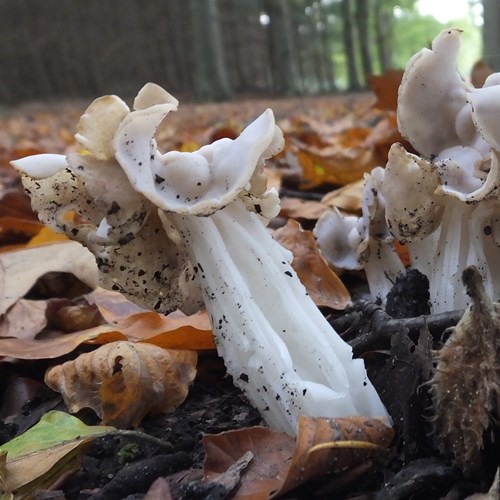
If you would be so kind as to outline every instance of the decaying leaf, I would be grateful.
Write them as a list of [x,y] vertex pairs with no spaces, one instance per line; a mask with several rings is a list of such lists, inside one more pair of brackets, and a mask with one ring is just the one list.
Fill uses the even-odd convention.
[[[302,416],[299,420],[296,447],[287,477],[282,487],[281,492],[289,491],[310,479],[356,466],[372,457],[379,455],[382,451],[390,445],[394,435],[393,430],[380,420],[358,416],[346,418],[328,419],[318,419]],[[311,448],[322,443],[330,443],[332,442],[346,442],[345,448],[329,448],[310,453]],[[359,448],[346,444],[350,441],[369,443],[377,446],[373,448]]]
[[196,373],[197,354],[193,351],[166,350],[151,344],[125,342],[121,341],[104,345],[90,353],[82,354],[74,360],[51,368],[46,372],[45,381],[49,387],[61,393],[70,411],[74,413],[85,407],[93,409],[105,424],[111,424],[121,428],[131,426],[137,426],[146,414],[151,413],[171,412],[184,401]]
[[[123,320],[108,320],[112,324],[106,324],[48,339],[35,339],[11,337],[7,338],[0,337],[0,356],[6,356],[19,359],[31,360],[40,359],[53,359],[69,353],[83,343],[104,344],[124,340],[139,342],[145,342],[169,349],[189,349],[202,350],[215,348],[211,327],[206,312],[201,312],[191,316],[176,311],[167,316],[151,311],[146,311],[128,316],[124,316]],[[107,314],[110,319],[109,313],[103,312],[103,317]]]
[[[225,471],[247,451],[251,451],[254,457],[243,474],[236,498],[253,498],[258,499],[273,498],[283,494],[312,479],[353,467],[379,454],[381,449],[388,447],[393,437],[393,431],[380,420],[357,417],[333,419],[313,418],[302,416],[299,420],[297,441],[285,433],[274,432],[266,428],[256,427],[204,436],[203,441],[206,453],[205,468],[205,481],[214,481],[217,476]],[[334,441],[360,441],[372,443],[381,447],[369,450],[343,448],[331,449],[308,453],[314,445]]]
[[39,340],[12,337],[4,338],[0,338],[0,356],[5,356],[23,360],[53,359],[62,356],[71,352],[84,342],[92,342],[98,344],[103,344],[123,340],[127,340],[127,337],[115,328],[107,325],[103,325],[83,331],[68,334],[54,338]]
[[370,87],[377,97],[377,101],[373,106],[379,109],[395,111],[397,108],[398,89],[400,85],[403,75],[403,70],[390,70],[382,75],[369,75],[368,80]]
[[470,80],[472,84],[475,88],[482,88],[488,76],[490,76],[493,72],[492,68],[482,59],[475,62],[473,66],[471,71]]
[[290,218],[286,225],[276,231],[273,236],[278,242],[293,253],[292,266],[317,306],[326,306],[338,310],[344,309],[350,302],[350,295],[340,279],[331,269],[326,261],[320,254],[312,232],[302,230],[299,223]]
[[363,188],[365,182],[363,178],[356,181],[345,185],[335,190],[331,191],[324,196],[320,202],[330,208],[336,208],[342,211],[356,213],[361,213],[362,197]]
[[301,218],[311,220],[317,220],[324,212],[328,210],[329,207],[320,202],[311,200],[305,200],[300,198],[288,197],[282,197],[280,201],[281,215],[295,219]]
[[34,498],[33,494],[45,488],[49,488],[68,471],[73,471],[78,468],[77,455],[82,446],[94,439],[114,431],[114,427],[104,426],[87,426],[76,418],[60,411],[50,411],[41,418],[40,422],[23,434],[0,446],[0,457],[6,453],[6,461],[3,465],[0,458],[0,487],[5,491],[12,491],[16,500],[27,498]]
[[491,302],[486,293],[478,270],[472,266],[464,270],[462,278],[472,302],[442,348],[437,354],[437,364],[435,373],[432,379],[432,394],[434,410],[433,425],[439,441],[440,450],[445,454],[452,457],[455,463],[466,473],[472,473],[480,467],[482,459],[481,453],[485,431],[493,422],[494,415],[498,415],[498,406],[500,399],[500,377],[498,369],[500,365],[500,304]]
[[21,299],[16,302],[9,310],[3,319],[0,323],[0,337],[7,337],[11,336],[21,338],[33,339],[47,324],[46,312],[47,306],[47,301],[38,301]]
[[0,253],[0,314],[4,314],[9,307],[26,294],[40,277],[49,272],[63,272],[70,273],[93,289],[97,284],[97,268],[94,256],[80,244],[72,241],[51,245],[25,249],[9,252]]
[[215,349],[209,317],[205,310],[188,316],[180,311],[174,311],[166,316],[162,314],[142,308],[131,302],[119,293],[98,288],[85,296],[88,302],[95,305],[108,324],[113,325],[130,340],[139,341],[143,340],[161,347],[173,349]]

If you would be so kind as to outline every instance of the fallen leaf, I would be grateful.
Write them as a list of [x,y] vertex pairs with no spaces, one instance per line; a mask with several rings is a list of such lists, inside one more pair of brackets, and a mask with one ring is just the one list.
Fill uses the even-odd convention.
[[63,272],[70,273],[92,288],[97,285],[97,267],[94,256],[90,252],[77,242],[70,241],[46,246],[24,249],[10,252],[0,253],[0,314],[4,314],[11,305],[26,294],[40,277],[50,272]]
[[367,149],[360,142],[359,146],[346,148],[337,148],[334,150],[325,148],[324,150],[300,149],[296,151],[296,155],[303,172],[303,177],[301,183],[301,189],[309,189],[324,184],[332,184],[343,185],[362,178],[364,173],[369,172],[376,164],[374,157],[373,152]]
[[[301,416],[299,419],[297,440],[284,433],[274,432],[267,428],[255,427],[225,432],[215,435],[204,435],[203,440],[206,456],[204,467],[204,479],[210,483],[239,459],[245,452],[250,451],[254,456],[241,478],[237,496],[238,500],[275,498],[312,479],[353,467],[381,453],[383,449],[388,447],[393,437],[393,431],[380,420],[357,417],[330,419]],[[309,450],[316,444],[331,442],[349,441],[366,442],[376,445],[372,449],[344,448],[326,449],[310,453]]]
[[0,337],[13,337],[29,339],[33,339],[47,324],[46,312],[47,308],[47,302],[43,301],[25,300],[21,299],[16,302],[9,310],[0,324]]
[[102,325],[84,331],[67,334],[52,339],[35,340],[11,337],[7,338],[0,338],[0,356],[5,356],[23,360],[53,359],[65,355],[74,350],[80,345],[85,342],[92,342],[98,344],[104,344],[121,340],[127,340],[127,337],[115,328],[107,325]]
[[158,477],[152,484],[148,490],[142,500],[173,500],[173,499],[168,481],[162,477]]
[[373,107],[383,110],[388,110],[395,111],[397,107],[398,90],[403,76],[404,70],[390,70],[382,75],[368,75],[368,82],[377,99]]
[[281,215],[286,216],[290,218],[297,219],[299,218],[311,220],[317,220],[324,212],[328,210],[328,206],[327,206],[321,202],[309,200],[305,200],[300,198],[287,197],[281,197],[280,201]]
[[365,181],[364,179],[360,179],[354,182],[349,183],[335,190],[329,192],[322,198],[321,203],[329,208],[337,208],[342,211],[353,213],[361,214],[362,196]]
[[[285,481],[281,489],[280,494],[291,490],[310,479],[356,466],[370,458],[379,455],[381,451],[389,446],[394,436],[394,431],[381,420],[358,416],[330,419],[301,416],[299,420],[295,452]],[[311,453],[310,449],[317,445],[331,442],[347,442],[345,447],[319,450]],[[364,448],[351,447],[348,443],[353,441],[374,444],[375,448]]]
[[[107,434],[114,431],[114,427],[96,426],[87,426],[78,419],[62,412],[56,411],[50,411],[33,427],[21,435],[0,446],[0,454],[7,452],[3,482],[3,489],[14,492],[16,499],[31,498],[33,494],[42,489],[51,487],[66,472],[78,469],[77,455],[82,446],[93,439]],[[0,462],[0,476],[2,467]]]
[[70,412],[75,413],[86,407],[93,409],[103,422],[121,428],[138,425],[144,416],[149,413],[171,412],[184,401],[196,373],[197,354],[193,351],[166,350],[151,344],[125,342],[121,341],[104,345],[90,353],[81,354],[76,359],[51,368],[46,373],[45,382],[52,389],[61,393]]
[[84,297],[88,302],[95,305],[107,323],[113,325],[130,340],[139,341],[143,340],[161,347],[175,349],[215,349],[210,321],[207,312],[203,311],[188,316],[180,311],[174,311],[166,316],[162,314],[144,309],[131,302],[119,293],[99,288]]
[[482,88],[488,76],[489,76],[493,73],[492,69],[483,59],[476,61],[472,68],[470,78],[472,85],[476,88]]
[[32,237],[30,241],[27,243],[27,247],[34,247],[39,246],[56,243],[65,242],[69,241],[69,238],[65,234],[61,233],[57,233],[52,230],[46,226],[43,226],[36,235]]
[[238,500],[249,499],[267,499],[280,490],[288,472],[295,448],[295,439],[285,433],[276,432],[264,427],[252,427],[215,434],[207,434],[203,436],[203,445],[206,456],[204,466],[204,480],[208,482],[214,481],[217,477],[228,469],[247,451],[251,451],[254,457],[242,476],[237,495]]
[[312,232],[302,230],[299,223],[290,218],[286,225],[274,232],[273,237],[283,246],[292,252],[293,256],[292,266],[314,302],[318,306],[324,306],[339,310],[344,309],[351,301],[350,295],[340,279],[331,269],[325,259],[320,255],[319,250]]

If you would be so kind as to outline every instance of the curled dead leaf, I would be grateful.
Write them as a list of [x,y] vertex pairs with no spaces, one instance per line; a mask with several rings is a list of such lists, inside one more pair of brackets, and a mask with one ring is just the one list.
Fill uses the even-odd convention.
[[[286,480],[282,487],[281,492],[289,491],[309,479],[356,466],[370,458],[379,455],[392,441],[395,432],[381,420],[357,416],[345,418],[330,419],[301,416],[299,420],[295,451]],[[341,448],[331,446],[331,442],[354,442],[350,447],[344,443]],[[328,443],[329,447],[322,449],[319,445]],[[317,446],[317,451],[311,452],[309,451]],[[355,444],[360,442],[364,443],[361,447]]]
[[361,213],[362,199],[362,194],[364,186],[364,179],[360,179],[356,181],[345,185],[328,193],[322,198],[321,203],[331,208],[336,208],[343,211],[360,214]]
[[403,75],[403,70],[390,70],[382,75],[369,75],[368,80],[370,86],[377,98],[377,100],[373,107],[383,110],[390,110],[395,111],[397,107],[398,88],[399,88]]
[[[313,479],[336,472],[341,473],[346,469],[352,472],[350,479],[366,469],[355,469],[361,464],[383,452],[389,446],[395,432],[382,421],[359,416],[344,418],[330,419],[301,416],[299,420],[297,439],[295,440],[289,435],[261,427],[257,427],[225,432],[215,435],[205,435],[203,440],[206,456],[204,467],[204,476],[206,481],[215,481],[217,477],[239,460],[243,453],[250,451],[255,458],[250,462],[241,477],[237,498],[259,499],[275,498]],[[312,447],[329,442],[330,447],[310,453]],[[330,443],[342,441],[342,448],[333,448]],[[346,446],[347,441],[351,442],[350,446]]]
[[46,373],[45,382],[50,388],[61,393],[70,411],[74,413],[85,407],[92,408],[104,423],[118,427],[137,426],[146,414],[153,413],[171,412],[186,399],[189,386],[193,382],[196,372],[197,355],[194,351],[166,350],[151,344],[120,341],[104,345],[90,353],[82,354],[74,360],[50,368]]
[[293,253],[292,266],[317,306],[324,306],[339,310],[344,309],[351,302],[350,294],[340,279],[331,269],[325,259],[321,256],[312,232],[302,230],[300,224],[292,219],[289,219],[286,225],[275,232],[273,236],[278,242]]

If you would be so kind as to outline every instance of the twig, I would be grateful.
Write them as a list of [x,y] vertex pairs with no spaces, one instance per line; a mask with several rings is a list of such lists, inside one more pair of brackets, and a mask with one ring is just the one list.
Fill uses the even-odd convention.
[[358,356],[369,350],[389,348],[392,335],[399,332],[405,332],[413,341],[417,341],[419,332],[423,327],[427,327],[435,340],[439,340],[444,330],[457,324],[465,310],[459,310],[436,314],[417,316],[419,317],[394,319],[375,303],[365,300],[361,300],[354,306],[354,310],[350,311],[343,316],[332,321],[331,323],[335,330],[344,337],[349,337],[354,355]]
[[173,451],[174,447],[172,443],[168,442],[156,437],[143,432],[134,430],[129,430],[117,429],[110,433],[111,435],[115,435],[136,438],[140,440],[147,441],[160,447],[168,451]]

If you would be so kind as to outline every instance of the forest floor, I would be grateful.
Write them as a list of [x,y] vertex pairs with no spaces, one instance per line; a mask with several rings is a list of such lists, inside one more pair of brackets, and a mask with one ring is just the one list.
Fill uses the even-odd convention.
[[[353,346],[355,356],[363,358],[372,381],[393,419],[393,437],[374,453],[354,449],[335,457],[342,465],[309,477],[276,498],[397,499],[460,499],[491,488],[499,461],[494,428],[485,440],[480,472],[466,476],[442,454],[432,426],[433,409],[428,383],[432,374],[433,352],[441,348],[447,328],[455,325],[461,315],[456,312],[437,318],[428,315],[428,290],[420,277],[410,272],[397,283],[390,300],[390,314],[368,300],[368,291],[363,272],[355,271],[339,275],[352,299],[340,307],[321,306],[321,310],[341,336]],[[215,350],[202,349],[199,357],[196,377],[184,402],[171,412],[143,417],[137,428],[142,434],[128,435],[112,434],[98,437],[79,450],[77,466],[73,463],[66,471],[40,473],[30,498],[81,500],[183,499],[270,498],[274,490],[265,483],[260,490],[256,485],[263,478],[281,473],[284,465],[264,452],[270,441],[256,439],[264,420],[232,382]],[[374,109],[375,97],[370,93],[202,105],[194,104],[181,105],[160,131],[158,141],[162,148],[189,151],[219,138],[236,136],[245,124],[271,106],[287,140],[287,153],[271,164],[277,174],[273,181],[286,199],[282,213],[272,227],[284,226],[288,218],[298,220],[304,229],[312,229],[319,213],[333,206],[358,215],[360,208],[359,180],[372,166],[381,165],[392,141],[399,140],[393,111]],[[40,231],[16,173],[7,164],[11,159],[42,152],[65,153],[78,150],[73,138],[76,123],[88,103],[31,104],[3,111],[0,117],[0,258],[22,251]],[[43,415],[55,409],[67,413],[69,408],[60,394],[47,388],[43,378],[48,367],[96,350],[96,344],[79,342],[59,356],[39,354],[29,359],[14,342],[6,352],[1,341],[28,335],[16,332],[15,318],[28,315],[33,308],[10,318],[8,309],[0,325],[0,447],[36,424]],[[28,341],[48,342],[63,334],[55,325],[55,308],[70,304],[81,308],[82,296],[90,290],[68,274],[54,273],[37,278],[28,292],[17,299],[48,304],[44,312],[44,322]],[[205,459],[210,442],[203,438],[235,430],[242,433],[227,435],[241,455],[228,459],[235,466],[222,468],[214,481],[214,461],[227,462],[230,451],[211,459],[210,471]],[[354,421],[340,423],[346,436],[358,431],[369,442],[371,438],[370,423]],[[89,426],[97,426],[101,421],[92,410],[83,409],[75,415]],[[247,451],[263,459],[241,465],[237,459]],[[334,202],[323,199],[325,194],[347,185]],[[0,488],[10,470],[0,460]],[[246,497],[239,492],[248,486],[250,470],[254,489]],[[478,498],[499,499],[496,487]],[[36,268],[36,260],[25,263]]]

